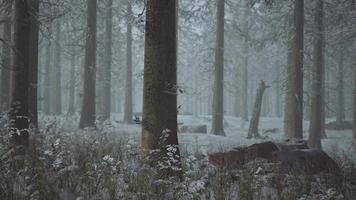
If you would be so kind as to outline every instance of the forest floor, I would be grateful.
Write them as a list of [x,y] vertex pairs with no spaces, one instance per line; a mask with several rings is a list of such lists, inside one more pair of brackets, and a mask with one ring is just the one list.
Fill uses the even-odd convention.
[[[339,163],[343,171],[342,175],[312,175],[295,173],[281,174],[267,172],[270,165],[263,160],[254,160],[237,169],[220,168],[210,164],[206,155],[215,152],[227,151],[235,147],[244,146],[264,141],[283,141],[284,135],[282,130],[283,124],[282,119],[274,118],[261,118],[260,129],[261,139],[247,139],[248,122],[243,122],[238,118],[225,116],[225,129],[226,137],[207,134],[187,133],[178,133],[183,164],[181,169],[183,176],[179,182],[174,177],[167,179],[162,178],[161,170],[170,167],[161,162],[159,167],[153,168],[141,161],[139,154],[139,147],[141,126],[137,124],[129,125],[122,124],[120,114],[114,114],[109,123],[98,123],[96,129],[78,131],[78,116],[40,117],[41,134],[32,158],[25,162],[25,168],[17,172],[14,168],[17,158],[13,158],[8,151],[5,121],[0,121],[2,126],[0,141],[0,199],[58,199],[62,200],[95,199],[240,199],[274,199],[301,200],[324,199],[352,199],[356,194],[356,147],[352,140],[352,130],[342,131],[326,131],[328,139],[323,140],[323,147],[326,152]],[[179,115],[177,120],[185,125],[207,125],[209,132],[211,120],[210,116],[183,116]],[[304,122],[305,131],[304,136],[307,140],[308,122]],[[342,182],[336,181],[342,178]]]

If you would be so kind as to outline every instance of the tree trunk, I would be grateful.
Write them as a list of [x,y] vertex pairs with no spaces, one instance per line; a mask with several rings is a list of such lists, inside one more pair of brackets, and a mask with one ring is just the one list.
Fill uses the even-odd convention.
[[249,15],[250,9],[248,4],[248,0],[244,0],[244,22],[243,26],[244,34],[243,57],[242,75],[241,94],[242,99],[241,100],[241,114],[242,120],[247,121],[248,121],[248,72],[249,52]]
[[354,63],[353,72],[354,80],[353,97],[353,137],[356,142],[356,63]]
[[291,103],[291,99],[293,96],[291,93],[291,76],[292,60],[293,48],[294,26],[294,19],[293,14],[289,14],[289,18],[288,43],[287,62],[285,80],[286,78],[285,87],[285,92],[284,113],[284,129],[285,137],[289,137],[289,127],[291,115],[291,111],[292,109],[290,103]]
[[76,58],[75,60],[76,52],[74,47],[73,47],[70,58],[70,79],[69,94],[69,98],[68,102],[69,105],[68,110],[68,114],[73,115],[75,112],[75,88],[76,76],[75,72],[76,64]]
[[44,88],[43,107],[43,112],[46,114],[50,114],[51,110],[50,106],[51,104],[51,99],[52,101],[51,94],[52,85],[51,76],[51,43],[50,39],[48,39],[46,47],[45,60],[45,69]]
[[104,64],[105,68],[103,72],[104,83],[103,84],[104,88],[103,89],[103,94],[102,109],[103,119],[105,120],[110,119],[111,105],[111,76],[112,54],[112,19],[113,13],[112,15],[113,7],[112,9],[113,4],[113,0],[107,0],[106,14],[105,21],[106,24],[105,29],[105,59]]
[[337,65],[337,73],[336,77],[337,79],[337,85],[336,92],[337,90],[336,117],[336,123],[341,126],[345,120],[345,109],[344,90],[344,65],[343,61],[344,59],[344,45],[341,44],[339,50],[339,59]]
[[87,0],[87,28],[85,52],[84,75],[84,82],[82,107],[79,128],[82,129],[87,127],[91,127],[95,126],[95,121],[96,117],[95,110],[95,83],[96,61],[96,28],[97,12],[96,14],[97,6],[97,0]]
[[141,142],[142,152],[146,157],[152,150],[163,149],[167,150],[167,146],[174,146],[177,151],[173,154],[179,158],[177,131],[177,62],[176,47],[177,43],[176,36],[176,5],[175,0],[151,0],[147,2],[145,36],[144,82],[143,95],[143,111],[142,134]]
[[215,70],[214,85],[213,106],[212,127],[211,134],[220,135],[225,135],[223,125],[223,117],[224,113],[223,108],[223,94],[224,86],[223,88],[224,75],[223,77],[224,71],[224,17],[225,13],[224,8],[225,0],[217,0],[217,13],[216,36],[215,59],[214,66]]
[[248,134],[248,138],[255,138],[259,137],[258,128],[259,121],[261,112],[261,108],[262,104],[263,96],[265,89],[269,87],[268,85],[267,87],[264,81],[261,81],[257,90],[256,97],[254,105],[253,111]]
[[29,48],[29,90],[29,112],[30,122],[33,127],[37,129],[38,127],[38,100],[37,102],[38,96],[38,52],[39,30],[39,24],[38,20],[39,6],[39,0],[29,0],[30,12],[30,17]]
[[61,48],[61,37],[61,25],[59,19],[57,19],[56,22],[56,34],[54,63],[54,69],[53,71],[54,75],[53,79],[54,83],[53,98],[52,97],[53,103],[53,113],[57,115],[60,115],[62,110],[61,105],[62,104],[61,97]]
[[290,82],[290,91],[289,95],[293,95],[287,99],[291,100],[290,101],[290,115],[288,118],[288,124],[287,131],[289,138],[303,138],[303,64],[304,32],[304,0],[295,0],[294,15],[294,26],[293,43],[292,60]]
[[322,64],[323,54],[322,30],[323,23],[322,19],[323,15],[322,16],[323,5],[322,0],[315,0],[314,11],[314,21],[313,44],[313,63],[311,72],[312,78],[311,110],[310,115],[310,124],[308,146],[311,148],[321,149],[322,115],[322,74],[323,68]]
[[10,82],[11,60],[11,27],[11,21],[12,5],[11,1],[4,1],[3,3],[6,7],[4,13],[3,37],[3,42],[2,53],[1,60],[2,58],[1,77],[1,85],[0,92],[1,90],[0,101],[0,110],[3,111],[8,111],[9,107],[10,99]]
[[133,123],[132,117],[133,119],[132,102],[132,52],[132,25],[133,21],[131,3],[128,3],[127,8],[127,17],[128,15],[127,24],[127,29],[126,42],[127,40],[126,46],[127,50],[126,55],[127,68],[126,69],[126,76],[125,95],[124,118],[124,123],[129,124]]
[[281,81],[281,77],[280,70],[281,72],[281,67],[279,67],[279,69],[277,73],[276,84],[275,82],[276,88],[275,87],[276,94],[275,111],[275,115],[277,118],[281,118],[281,89],[280,83]]
[[[29,50],[30,44],[29,40],[30,24],[28,20],[30,16],[29,7],[29,2],[21,0],[15,0],[14,11],[14,46],[15,50],[14,54],[12,58],[13,68],[11,75],[11,97],[10,120],[10,130],[13,141],[15,145],[19,146],[28,147],[29,143],[29,109],[28,101],[29,76]],[[20,154],[24,154],[24,152],[20,152]]]

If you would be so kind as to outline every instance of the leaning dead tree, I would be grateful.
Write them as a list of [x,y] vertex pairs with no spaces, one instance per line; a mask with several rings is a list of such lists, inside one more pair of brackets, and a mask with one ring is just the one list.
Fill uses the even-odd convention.
[[271,86],[267,86],[265,82],[262,79],[257,90],[254,106],[251,120],[250,121],[250,125],[248,133],[248,138],[252,138],[252,137],[256,138],[259,136],[258,131],[258,126],[260,117],[261,109],[262,104],[263,96],[265,89],[269,88]]

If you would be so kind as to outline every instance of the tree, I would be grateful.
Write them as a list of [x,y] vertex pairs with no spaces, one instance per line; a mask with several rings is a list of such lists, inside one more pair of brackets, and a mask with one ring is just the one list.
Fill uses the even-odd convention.
[[85,52],[84,75],[83,101],[82,106],[79,128],[83,128],[95,126],[95,120],[96,116],[95,111],[95,81],[96,59],[96,26],[97,12],[96,14],[97,6],[97,0],[87,0],[87,20],[86,37]]
[[338,59],[336,76],[337,80],[337,84],[336,88],[337,94],[336,113],[336,122],[338,126],[342,127],[345,120],[345,108],[344,89],[344,52],[345,44],[344,46],[342,42],[341,43],[338,50]]
[[353,72],[354,85],[353,92],[353,137],[356,142],[356,63],[354,63]]
[[176,0],[151,0],[147,2],[146,19],[144,69],[143,107],[142,136],[141,141],[142,153],[147,157],[152,150],[162,149],[167,151],[167,146],[173,146],[175,150],[174,155],[179,158],[177,131],[177,60],[176,49],[177,45],[176,30]]
[[217,135],[225,135],[223,125],[223,117],[224,113],[223,106],[223,92],[224,88],[223,86],[224,76],[223,78],[224,70],[224,23],[225,10],[224,8],[225,0],[217,0],[217,16],[216,31],[215,56],[214,67],[215,71],[214,76],[214,86],[213,105],[212,128],[211,133]]
[[29,54],[29,112],[30,122],[33,127],[38,128],[38,101],[37,103],[38,95],[38,52],[39,30],[39,23],[38,19],[39,7],[39,0],[29,0],[30,24],[29,41],[29,50],[28,48]]
[[[28,91],[29,93],[29,57],[30,37],[27,35],[30,31],[30,23],[28,19],[30,18],[30,12],[29,1],[15,0],[14,3],[14,46],[15,50],[12,58],[13,66],[13,70],[11,74],[11,81],[12,89],[11,87],[10,120],[10,133],[12,137],[13,142],[15,145],[27,148],[29,144],[29,106],[28,102],[29,98]],[[21,151],[20,154],[24,154],[24,151]]]
[[105,21],[105,54],[103,75],[104,81],[103,86],[103,98],[101,103],[104,104],[101,106],[103,118],[105,120],[110,118],[111,98],[111,76],[112,54],[112,23],[113,13],[112,15],[113,7],[113,1],[111,0],[107,0]]
[[132,3],[128,2],[127,7],[127,22],[126,43],[126,60],[127,64],[126,73],[125,97],[124,116],[124,123],[129,124],[131,124],[133,120],[132,119],[133,115],[132,106],[132,25],[133,21],[131,4]]
[[304,0],[295,0],[294,5],[294,15],[293,28],[292,45],[292,49],[290,75],[289,92],[287,93],[289,102],[288,104],[291,110],[289,112],[287,117],[288,125],[286,129],[289,138],[303,138],[303,67],[304,29]]
[[61,114],[62,109],[61,103],[62,105],[61,96],[61,59],[62,55],[61,50],[62,52],[61,45],[62,40],[61,33],[61,24],[60,19],[56,19],[55,25],[56,29],[56,39],[55,44],[54,61],[53,80],[54,84],[53,93],[53,99],[52,97],[53,103],[53,113],[58,115]]
[[68,114],[73,115],[75,112],[75,91],[76,76],[75,72],[76,66],[76,52],[74,47],[73,47],[71,52],[70,59],[70,78],[69,95],[69,99],[68,103],[69,105],[68,110]]
[[311,107],[310,120],[309,137],[308,144],[310,148],[314,148],[321,149],[322,124],[322,87],[323,59],[323,30],[322,26],[323,26],[322,14],[323,8],[323,4],[322,0],[314,0],[314,19],[313,42],[313,62],[311,74],[312,76],[312,84]]
[[3,2],[3,5],[7,7],[4,10],[4,15],[3,36],[3,43],[1,61],[2,59],[1,72],[1,85],[0,92],[1,90],[0,101],[0,110],[2,111],[6,111],[9,109],[10,97],[10,80],[11,58],[11,45],[10,47],[11,41],[11,19],[12,5],[11,1],[8,0]]
[[45,49],[46,49],[45,56],[45,67],[44,72],[45,76],[44,81],[44,93],[43,108],[43,112],[46,114],[50,114],[51,110],[51,99],[52,101],[51,94],[51,71],[51,49],[52,44],[50,39],[47,39],[47,43]]
[[247,121],[248,121],[248,72],[249,52],[249,19],[250,11],[249,2],[248,0],[244,0],[244,20],[243,29],[244,33],[243,35],[244,39],[243,52],[243,63],[242,70],[241,97],[242,97],[241,104],[241,114],[242,120]]
[[263,80],[260,83],[256,93],[256,96],[252,116],[248,133],[248,138],[252,138],[252,137],[256,138],[259,136],[258,129],[259,121],[261,112],[261,108],[262,104],[263,96],[265,90],[271,86],[267,86]]

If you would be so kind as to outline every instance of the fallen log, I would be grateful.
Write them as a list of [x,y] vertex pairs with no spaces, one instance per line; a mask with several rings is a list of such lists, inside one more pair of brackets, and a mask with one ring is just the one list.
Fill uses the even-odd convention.
[[292,171],[298,171],[313,174],[317,174],[322,172],[338,174],[341,172],[340,168],[337,163],[324,152],[320,150],[309,149],[305,143],[286,143],[264,142],[245,147],[235,148],[233,150],[226,152],[220,152],[209,155],[209,161],[216,166],[233,168],[241,166],[256,159],[265,159],[269,163],[274,163],[278,164],[277,171],[275,172],[286,173]]

